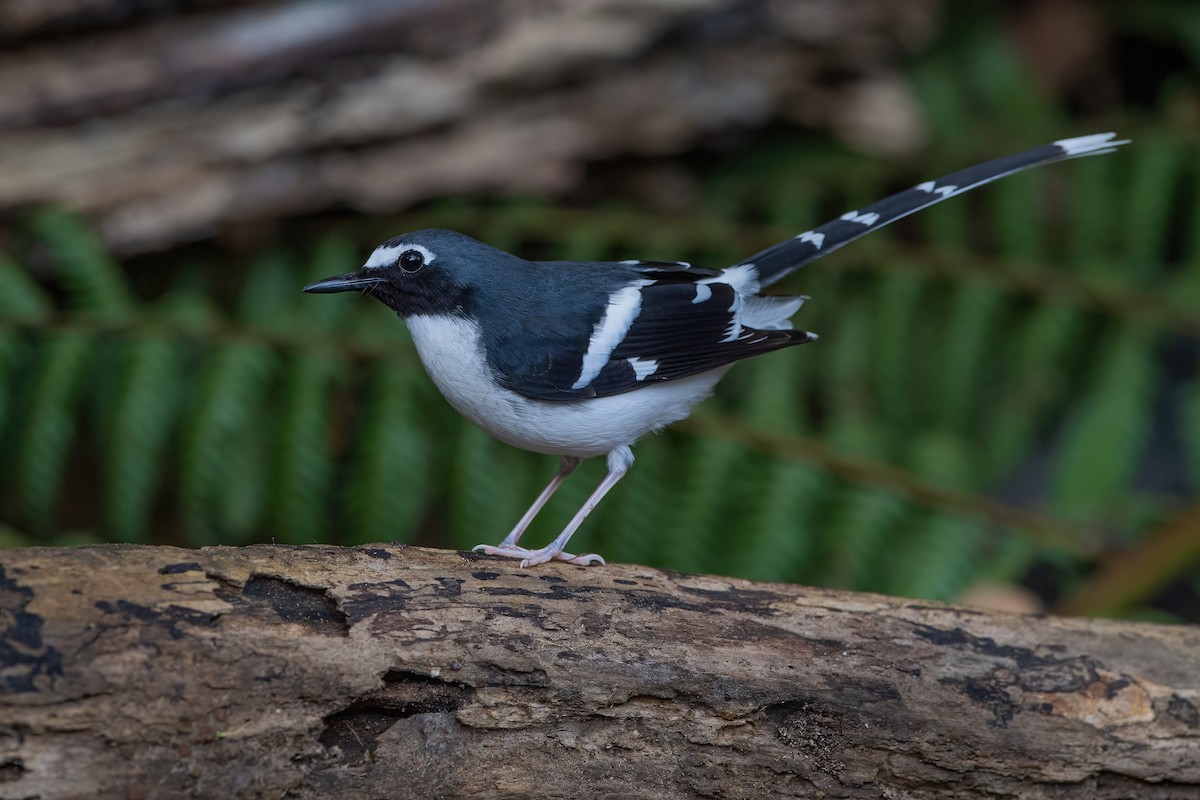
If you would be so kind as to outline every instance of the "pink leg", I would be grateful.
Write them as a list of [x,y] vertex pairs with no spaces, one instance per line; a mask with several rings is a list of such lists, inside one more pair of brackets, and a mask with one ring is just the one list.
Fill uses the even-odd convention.
[[565,480],[581,463],[582,459],[571,456],[562,456],[560,463],[560,468],[554,477],[537,498],[510,532],[498,546],[478,545],[472,550],[487,552],[502,550],[524,550],[517,547],[517,542],[533,520]]
[[561,458],[559,471],[521,518],[513,529],[500,544],[500,548],[510,548],[515,546],[526,529],[540,511],[565,480],[580,464],[582,459],[571,456],[565,456]]
[[473,549],[493,555],[521,558],[521,567],[527,567],[555,560],[559,560],[583,566],[591,564],[605,564],[604,559],[597,554],[574,555],[563,550],[571,537],[607,493],[626,473],[633,460],[632,454],[628,447],[622,446],[610,452],[608,458],[608,474],[560,534],[548,545],[540,549],[532,550],[504,543],[496,547],[481,545]]

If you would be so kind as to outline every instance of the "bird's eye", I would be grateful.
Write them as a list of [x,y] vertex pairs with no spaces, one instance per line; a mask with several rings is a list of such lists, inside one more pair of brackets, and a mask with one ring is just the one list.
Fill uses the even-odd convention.
[[421,269],[425,262],[423,255],[416,250],[407,250],[399,257],[399,266],[404,273],[411,274]]

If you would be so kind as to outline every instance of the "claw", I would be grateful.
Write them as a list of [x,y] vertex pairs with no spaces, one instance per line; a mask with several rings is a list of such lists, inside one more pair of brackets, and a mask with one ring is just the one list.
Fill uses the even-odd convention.
[[472,548],[472,552],[482,552],[489,555],[521,559],[520,567],[524,568],[556,560],[581,566],[598,565],[606,564],[605,560],[597,554],[589,554],[577,555],[564,551],[555,552],[549,547],[533,550],[517,546],[491,545],[481,544]]
[[599,555],[594,553],[575,556],[564,552],[555,557],[558,560],[581,566],[600,565],[607,565],[605,559]]

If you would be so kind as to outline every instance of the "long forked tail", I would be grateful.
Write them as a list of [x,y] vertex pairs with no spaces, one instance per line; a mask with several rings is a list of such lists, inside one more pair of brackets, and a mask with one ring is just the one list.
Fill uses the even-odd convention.
[[1116,134],[1110,132],[1060,140],[1028,151],[1003,157],[954,172],[935,180],[924,182],[860,209],[852,211],[741,261],[756,266],[760,286],[769,285],[808,263],[827,254],[864,235],[925,208],[995,180],[1035,166],[1079,157],[1109,153],[1130,140],[1115,140]]

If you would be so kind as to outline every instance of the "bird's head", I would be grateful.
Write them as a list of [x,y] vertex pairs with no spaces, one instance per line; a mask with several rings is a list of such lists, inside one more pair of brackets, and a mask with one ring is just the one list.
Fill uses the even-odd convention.
[[378,246],[358,271],[330,277],[304,287],[303,292],[326,293],[353,291],[374,295],[401,316],[445,314],[461,311],[469,300],[477,277],[494,261],[513,257],[462,234],[446,230],[429,229],[412,232],[391,239]]

